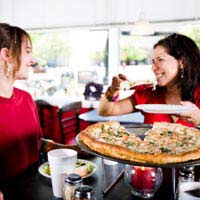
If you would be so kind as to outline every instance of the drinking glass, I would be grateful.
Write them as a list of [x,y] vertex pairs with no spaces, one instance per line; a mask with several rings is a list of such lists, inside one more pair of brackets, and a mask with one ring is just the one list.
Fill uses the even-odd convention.
[[132,195],[137,196],[143,198],[152,198],[160,186],[162,182],[163,176],[162,169],[160,168],[148,167],[140,166],[136,166],[126,165],[125,170],[124,177],[126,184],[130,187]]

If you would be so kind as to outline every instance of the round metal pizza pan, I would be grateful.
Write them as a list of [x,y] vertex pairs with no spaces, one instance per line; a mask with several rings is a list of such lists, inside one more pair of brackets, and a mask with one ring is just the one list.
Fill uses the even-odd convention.
[[158,164],[152,163],[147,163],[137,162],[126,160],[115,158],[114,158],[101,154],[98,152],[91,150],[80,140],[79,135],[77,135],[76,140],[77,143],[80,148],[85,151],[91,154],[102,158],[109,159],[113,161],[115,161],[126,164],[138,166],[154,167],[171,168],[181,168],[187,166],[195,166],[200,165],[200,159],[193,160],[185,162],[177,163]]

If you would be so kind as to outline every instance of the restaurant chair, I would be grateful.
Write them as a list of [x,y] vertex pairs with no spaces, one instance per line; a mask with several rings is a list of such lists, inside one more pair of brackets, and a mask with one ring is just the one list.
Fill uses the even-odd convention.
[[78,113],[79,111],[82,107],[82,102],[73,102],[69,104],[67,104],[65,105],[60,108],[58,113],[61,132],[62,138],[62,143],[69,145],[75,145],[76,143],[75,138],[79,131],[79,122]]
[[[92,123],[87,121],[81,120],[79,117],[79,132],[83,130],[88,127],[88,126],[92,124]],[[78,116],[83,113],[88,112],[94,109],[92,107],[86,108],[84,107],[78,110]]]
[[62,138],[59,121],[58,114],[59,109],[58,106],[51,105],[51,104],[44,100],[39,99],[41,100],[35,100],[38,110],[38,111],[40,122],[41,127],[43,131],[43,137],[47,139],[51,139],[55,141],[56,142],[62,142]]
[[103,84],[101,84],[93,82],[88,82],[85,87],[85,89],[83,95],[84,95],[86,100],[98,100],[100,99],[103,92]]

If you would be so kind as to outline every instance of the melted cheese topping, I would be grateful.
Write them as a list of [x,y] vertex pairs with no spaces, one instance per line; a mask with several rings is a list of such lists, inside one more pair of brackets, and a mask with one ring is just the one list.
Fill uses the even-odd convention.
[[118,124],[111,126],[105,123],[102,126],[91,133],[94,138],[98,141],[106,143],[111,144],[122,146],[136,152],[143,153],[158,154],[162,153],[167,154],[175,154],[175,155],[195,150],[200,148],[200,131],[178,124],[165,123],[155,123],[152,129],[147,132],[143,141],[136,134],[128,132],[126,129]]

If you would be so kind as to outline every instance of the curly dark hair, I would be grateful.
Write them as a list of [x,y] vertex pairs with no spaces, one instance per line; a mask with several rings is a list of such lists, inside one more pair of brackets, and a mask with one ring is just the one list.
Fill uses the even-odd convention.
[[180,89],[182,100],[194,102],[194,92],[196,88],[196,87],[200,85],[200,52],[198,47],[193,40],[186,36],[179,34],[175,33],[165,38],[160,40],[153,46],[154,50],[157,46],[161,46],[166,49],[168,54],[172,56],[176,59],[178,60],[182,60],[183,65],[183,69],[179,71],[178,78],[177,82]]

